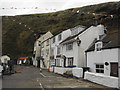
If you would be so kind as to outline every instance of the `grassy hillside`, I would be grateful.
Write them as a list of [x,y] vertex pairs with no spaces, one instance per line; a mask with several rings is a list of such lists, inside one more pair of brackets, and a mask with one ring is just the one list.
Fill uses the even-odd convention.
[[[73,27],[79,25],[83,25],[87,27],[94,25],[94,19],[97,17],[98,24],[100,22],[99,17],[93,14],[102,14],[100,15],[106,14],[115,16],[113,18],[109,17],[105,18],[103,23],[107,28],[109,31],[110,32],[117,30],[120,28],[120,18],[119,20],[120,14],[119,16],[120,10],[120,2],[112,2],[110,3],[106,3],[95,5],[88,6],[79,8],[71,9],[66,10],[53,13],[41,14],[27,15],[8,17],[3,17],[3,54],[9,54],[13,59],[17,58],[21,56],[32,56],[33,49],[34,43],[37,37],[39,37],[39,35],[48,32],[46,31],[51,31],[54,35],[62,31]],[[81,12],[77,13],[75,13],[79,10]]]

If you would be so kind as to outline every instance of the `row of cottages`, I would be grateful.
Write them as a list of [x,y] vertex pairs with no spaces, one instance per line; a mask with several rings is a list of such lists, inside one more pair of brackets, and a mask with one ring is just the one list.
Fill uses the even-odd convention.
[[87,28],[84,26],[79,25],[77,26],[69,29],[62,32],[57,35],[53,36],[50,32],[48,32],[42,36],[38,39],[36,41],[34,46],[33,65],[36,66],[43,68],[50,68],[48,67],[52,66],[56,67],[55,71],[62,71],[57,69],[63,68],[61,69],[66,68],[71,66],[78,67],[85,67],[87,66],[86,57],[85,51],[87,50],[96,39],[96,38],[100,38],[105,36],[105,27],[102,25],[94,26],[90,26],[92,27]]
[[[53,36],[51,32],[48,31],[47,33],[41,36],[40,38],[37,39],[36,42],[34,43],[33,59],[32,60],[33,60],[33,64],[34,66],[40,67],[40,65],[42,65],[42,62],[44,66],[45,69],[45,62],[43,62],[43,59],[45,59],[44,61],[46,60],[46,64],[49,58],[47,58],[46,54],[44,55],[44,53],[46,53],[46,50],[49,53],[50,50],[50,45],[48,41],[47,43],[44,41],[49,40],[49,38],[51,38]],[[44,52],[44,53],[41,53],[41,51]],[[43,48],[45,48],[43,49]],[[44,56],[42,57],[42,56]],[[46,59],[47,59],[47,60]],[[42,67],[43,67],[43,66]]]
[[75,28],[70,29],[71,33],[71,35],[61,42],[58,47],[59,47],[58,50],[59,53],[58,54],[56,57],[55,62],[55,66],[54,71],[55,73],[64,74],[67,70],[71,70],[73,69],[68,67],[87,67],[86,55],[85,52],[92,44],[97,38],[101,38],[105,36],[106,29],[105,28],[103,25],[99,25],[97,26],[92,26],[88,28],[86,28],[82,26],[82,29],[77,32],[77,27]]
[[[60,33],[54,36],[49,32],[48,32],[42,36],[36,41],[34,49],[34,57],[33,62],[34,60],[34,65],[43,68],[47,68],[45,69],[51,68],[50,70],[54,72],[59,74],[63,74],[67,71],[69,70],[72,71],[72,74],[77,77],[84,77],[84,79],[86,79],[96,83],[102,84],[107,86],[112,87],[118,88],[118,76],[120,76],[120,73],[118,73],[118,69],[120,66],[118,63],[120,51],[120,42],[118,42],[118,34],[117,30],[116,32],[109,33],[109,31],[106,35],[106,28],[102,25],[92,26],[88,28],[87,28],[84,26],[78,25],[77,27],[71,28]],[[89,72],[84,72],[83,68],[86,68],[84,67],[89,67]],[[76,68],[71,68],[71,67],[75,67]]]
[[[86,51],[87,59],[87,67],[91,68],[90,69],[89,72],[86,72],[85,77],[85,79],[87,79],[93,82],[101,84],[107,86],[117,88],[119,87],[120,89],[120,82],[118,77],[120,76],[120,73],[117,72],[120,72],[120,63],[118,63],[120,59],[120,45],[119,34],[118,29],[117,31],[113,31],[109,33],[109,31],[106,36],[102,39],[97,39],[90,48]],[[119,81],[119,85],[118,83]]]

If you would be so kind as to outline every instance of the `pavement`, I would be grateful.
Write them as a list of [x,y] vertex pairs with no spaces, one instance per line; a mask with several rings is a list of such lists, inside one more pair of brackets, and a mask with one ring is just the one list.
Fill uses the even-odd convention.
[[57,74],[50,72],[46,71],[48,70],[44,70],[41,72],[38,70],[40,69],[32,66],[15,66],[15,70],[16,69],[21,71],[11,75],[7,75],[3,76],[2,84],[3,88],[42,88],[40,89],[45,90],[47,88],[109,88],[106,90],[113,90],[113,88],[110,88],[100,85],[87,81],[83,80],[84,79],[71,78],[67,78]]

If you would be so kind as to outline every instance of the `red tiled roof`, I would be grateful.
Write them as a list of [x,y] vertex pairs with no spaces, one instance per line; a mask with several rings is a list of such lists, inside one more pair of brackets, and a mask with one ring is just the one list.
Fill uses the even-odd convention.
[[29,58],[27,57],[22,57],[18,58],[18,60],[23,60]]

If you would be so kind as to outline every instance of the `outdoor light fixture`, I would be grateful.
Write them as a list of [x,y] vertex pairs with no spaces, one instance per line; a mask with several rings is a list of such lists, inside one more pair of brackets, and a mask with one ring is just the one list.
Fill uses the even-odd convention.
[[76,40],[77,40],[77,45],[80,46],[81,40],[79,38],[78,36]]

